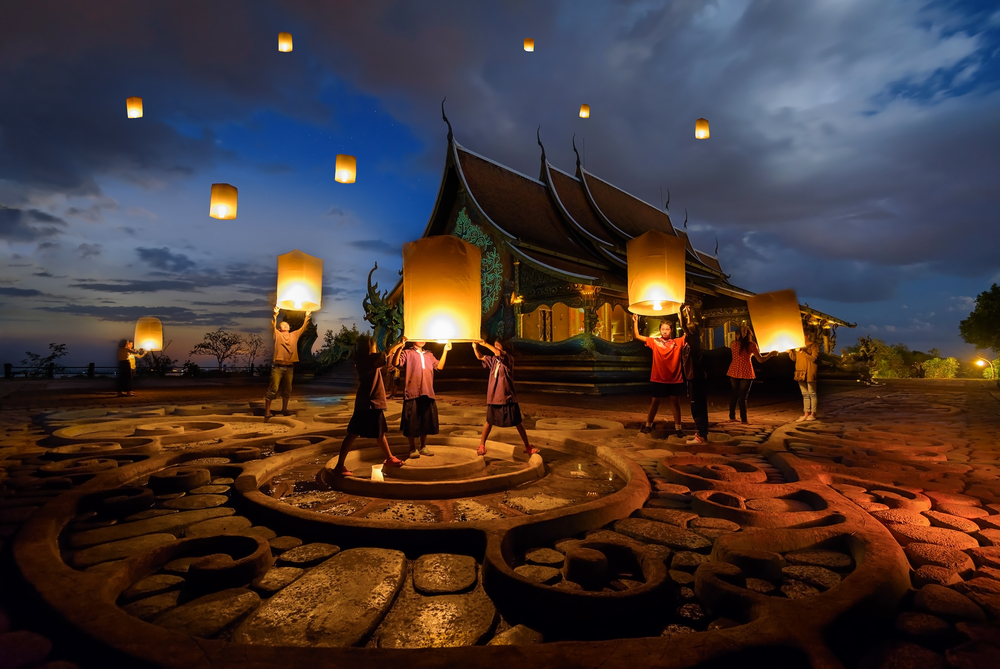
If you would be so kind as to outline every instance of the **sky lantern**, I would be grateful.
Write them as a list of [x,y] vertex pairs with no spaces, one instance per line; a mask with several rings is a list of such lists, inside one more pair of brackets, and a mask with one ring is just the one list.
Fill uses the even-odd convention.
[[141,97],[128,97],[126,101],[127,105],[127,114],[128,118],[141,118],[143,115],[143,105]]
[[534,39],[530,38],[525,38],[523,44],[524,51],[529,52],[534,52]]
[[277,305],[282,309],[298,311],[315,311],[320,308],[323,273],[323,260],[297,250],[278,256]]
[[356,157],[351,155],[339,154],[336,156],[335,181],[346,184],[355,183],[356,177]]
[[696,139],[707,139],[710,135],[708,119],[700,118],[696,120],[695,135]]
[[231,220],[236,218],[237,210],[238,189],[230,184],[222,183],[214,183],[211,190],[210,216],[217,219],[224,220]]
[[481,337],[481,266],[482,258],[480,248],[450,234],[423,238],[403,246],[403,285],[404,335],[411,341],[478,341]]
[[140,317],[136,323],[133,344],[136,349],[143,349],[149,351],[158,351],[163,349],[163,340],[162,325],[159,319],[154,317]]
[[582,118],[589,118],[590,114],[590,107],[586,104],[582,104],[580,108],[579,116]]
[[279,32],[278,39],[278,48],[279,52],[291,52],[293,49],[293,39],[291,34],[287,32]]
[[649,316],[661,316],[678,312],[680,305],[685,300],[686,282],[685,261],[686,245],[682,238],[655,230],[651,230],[627,242],[628,282],[629,309],[632,313]]
[[789,289],[760,294],[746,298],[750,317],[759,347],[762,352],[785,351],[805,347],[805,340],[800,310],[794,290]]

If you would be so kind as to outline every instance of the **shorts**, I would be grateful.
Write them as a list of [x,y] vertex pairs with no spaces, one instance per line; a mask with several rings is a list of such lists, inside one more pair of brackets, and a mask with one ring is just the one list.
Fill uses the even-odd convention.
[[272,368],[269,386],[263,397],[267,400],[273,400],[279,395],[283,398],[289,398],[291,395],[294,366],[288,365],[274,365]]
[[497,405],[491,404],[487,405],[486,421],[490,424],[496,427],[513,427],[522,423],[522,416],[517,402],[510,402],[502,405]]
[[652,398],[682,397],[687,395],[686,383],[664,383],[650,381]]
[[439,430],[438,414],[434,398],[422,396],[414,399],[404,400],[401,419],[401,430],[406,437],[417,437],[438,434]]
[[357,435],[364,438],[369,438],[376,439],[385,434],[388,430],[384,415],[384,410],[380,409],[355,409],[347,428],[348,433]]

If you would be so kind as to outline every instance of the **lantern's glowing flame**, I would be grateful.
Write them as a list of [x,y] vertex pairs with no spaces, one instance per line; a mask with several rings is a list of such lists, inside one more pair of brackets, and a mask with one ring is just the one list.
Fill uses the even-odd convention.
[[654,301],[652,306],[653,310],[657,311],[661,311],[662,309],[662,303],[659,301]]
[[217,217],[221,218],[225,218],[228,214],[229,210],[226,205],[218,205],[215,209],[215,213]]

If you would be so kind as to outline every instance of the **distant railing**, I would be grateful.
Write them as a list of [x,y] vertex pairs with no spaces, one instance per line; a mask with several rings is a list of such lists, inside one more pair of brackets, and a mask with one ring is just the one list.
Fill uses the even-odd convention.
[[107,377],[117,377],[117,366],[97,366],[93,362],[85,366],[63,366],[51,363],[43,368],[23,366],[16,366],[5,362],[3,375],[4,379],[21,378],[49,378],[84,377],[88,378]]

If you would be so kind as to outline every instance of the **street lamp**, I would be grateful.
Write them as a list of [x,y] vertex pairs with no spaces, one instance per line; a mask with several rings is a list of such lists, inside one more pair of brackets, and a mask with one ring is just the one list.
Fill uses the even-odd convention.
[[997,371],[992,361],[985,358],[981,356],[977,356],[977,360],[975,364],[980,367],[984,367],[988,364],[990,366],[991,374],[991,379],[995,380],[999,388],[1000,386],[1000,379],[997,378]]

